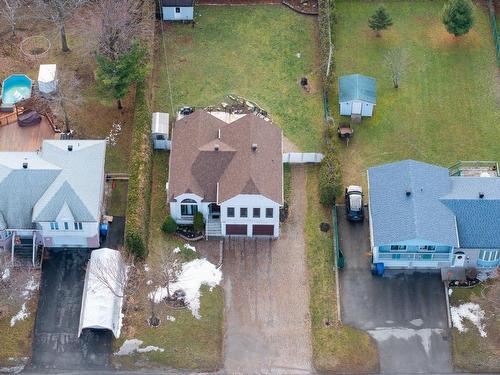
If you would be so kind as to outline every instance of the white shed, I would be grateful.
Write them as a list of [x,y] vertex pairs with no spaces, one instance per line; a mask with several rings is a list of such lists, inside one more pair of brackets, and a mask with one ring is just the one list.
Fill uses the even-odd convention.
[[161,150],[170,150],[171,143],[169,139],[169,114],[161,112],[154,112],[152,115],[151,133],[152,135],[154,149]]
[[106,248],[103,248],[92,251],[87,270],[84,286],[79,327],[78,335],[80,336],[84,328],[111,330],[116,338],[119,338],[122,323],[123,283],[118,281],[123,274],[127,271],[122,261],[121,255],[119,251]]
[[39,89],[42,94],[49,94],[54,92],[57,88],[57,81],[56,64],[41,64],[39,68],[38,81],[38,85]]
[[193,21],[194,17],[194,0],[162,0],[162,13],[164,21]]

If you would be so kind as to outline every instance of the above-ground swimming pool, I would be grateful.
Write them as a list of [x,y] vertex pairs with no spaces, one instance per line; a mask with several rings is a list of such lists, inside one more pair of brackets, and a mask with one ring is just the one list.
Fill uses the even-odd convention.
[[31,79],[27,76],[22,74],[16,74],[10,76],[3,81],[2,88],[1,96],[2,100],[2,106],[8,105],[12,105],[31,96],[32,83]]

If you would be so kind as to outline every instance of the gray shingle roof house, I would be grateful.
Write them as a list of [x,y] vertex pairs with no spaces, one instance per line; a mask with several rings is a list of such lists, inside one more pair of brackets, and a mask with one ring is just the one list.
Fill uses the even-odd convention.
[[374,78],[358,74],[353,74],[340,77],[339,82],[339,94],[340,114],[343,116],[360,115],[366,117],[372,117],[374,107],[376,104],[376,81]]
[[11,249],[14,236],[29,236],[36,233],[38,243],[48,247],[76,246],[81,247],[99,247],[98,225],[101,215],[104,181],[104,167],[106,142],[101,140],[44,140],[40,152],[0,152],[0,227],[6,227],[0,233],[0,248]]
[[500,263],[500,177],[451,177],[447,168],[412,160],[405,160],[369,168],[368,172],[371,244],[375,263],[382,263],[389,268],[438,268],[454,266],[459,267],[494,267]]

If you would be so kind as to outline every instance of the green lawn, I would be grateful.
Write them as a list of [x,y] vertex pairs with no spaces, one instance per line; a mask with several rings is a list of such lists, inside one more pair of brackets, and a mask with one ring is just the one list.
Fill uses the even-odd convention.
[[305,234],[307,249],[307,259],[309,271],[310,299],[310,305],[312,332],[313,360],[315,369],[321,373],[368,373],[377,372],[379,368],[377,347],[374,342],[367,333],[352,327],[338,324],[337,317],[337,303],[336,294],[332,231],[325,233],[320,231],[319,227],[322,222],[332,223],[331,212],[320,205],[318,198],[318,167],[309,167],[307,175],[307,193],[308,205],[305,230]]
[[[377,104],[374,117],[357,126],[354,137],[347,147],[340,145],[345,183],[360,183],[365,180],[366,168],[373,165],[408,158],[412,158],[448,166],[459,160],[500,160],[498,141],[500,135],[500,81],[487,13],[482,6],[476,6],[476,24],[469,34],[459,39],[449,36],[440,20],[440,13],[443,5],[443,1],[420,1],[416,2],[394,1],[384,3],[395,24],[378,39],[367,26],[367,19],[381,3],[339,0],[337,4],[338,22],[335,31],[336,52],[335,56],[337,76],[359,72],[377,78]],[[383,56],[388,49],[396,46],[405,48],[408,56],[409,64],[402,78],[400,88],[394,90]],[[331,107],[338,116],[338,99],[334,89],[331,96]]]
[[[218,286],[210,290],[205,286],[201,287],[200,311],[201,319],[196,319],[188,309],[176,310],[166,307],[163,303],[156,305],[156,311],[163,323],[157,328],[150,328],[145,321],[150,317],[151,307],[148,298],[149,289],[146,284],[148,277],[148,273],[144,271],[144,266],[140,263],[137,267],[137,274],[132,283],[130,290],[129,303],[135,306],[128,309],[124,321],[124,328],[120,339],[115,341],[114,346],[116,352],[125,340],[134,338],[142,340],[144,346],[153,345],[163,348],[164,352],[150,352],[121,357],[113,357],[115,367],[123,367],[127,369],[148,368],[173,368],[203,371],[217,371],[222,365],[223,315],[224,304],[222,287]],[[148,266],[153,269],[157,264],[155,260],[160,251],[170,251],[186,242],[172,235],[167,235],[161,231],[160,227],[166,215],[166,199],[164,187],[167,179],[168,153],[164,152],[155,152],[153,158],[153,179],[152,192]],[[167,316],[175,317],[175,321],[168,321]]]
[[[284,129],[284,134],[303,150],[316,151],[321,148],[322,107],[321,94],[317,86],[318,68],[317,26],[315,17],[302,16],[280,5],[260,5],[256,6],[198,6],[196,12],[196,27],[180,24],[166,27],[166,41],[174,104],[176,108],[185,105],[201,107],[216,104],[224,99],[224,95],[234,93],[252,100],[269,112],[273,120]],[[163,64],[160,74],[161,79],[156,82],[158,89],[155,95],[156,110],[171,110],[166,70]],[[298,82],[303,75],[312,78],[313,88],[311,94],[306,94]]]

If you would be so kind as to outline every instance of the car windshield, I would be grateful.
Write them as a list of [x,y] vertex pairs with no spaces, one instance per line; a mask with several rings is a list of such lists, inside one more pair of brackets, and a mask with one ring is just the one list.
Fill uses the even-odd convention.
[[362,206],[362,196],[357,194],[354,194],[350,195],[350,209],[354,211],[360,211]]

